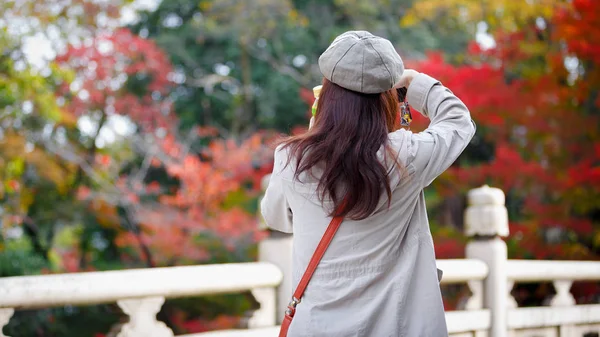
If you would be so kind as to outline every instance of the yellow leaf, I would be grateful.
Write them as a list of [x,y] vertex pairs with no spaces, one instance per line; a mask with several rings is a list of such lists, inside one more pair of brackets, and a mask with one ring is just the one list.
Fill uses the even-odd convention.
[[60,256],[61,255],[57,253],[55,249],[51,249],[48,253],[48,259],[50,263],[51,267],[52,270],[56,271],[58,268],[58,267],[62,265],[62,260]]
[[419,20],[417,18],[414,14],[411,13],[406,15],[400,20],[400,25],[404,27],[412,26],[418,23]]

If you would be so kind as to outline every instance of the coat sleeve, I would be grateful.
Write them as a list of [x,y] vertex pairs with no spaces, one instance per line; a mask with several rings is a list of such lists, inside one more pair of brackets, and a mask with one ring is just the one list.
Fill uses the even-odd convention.
[[292,218],[292,212],[286,197],[285,188],[286,190],[286,181],[281,176],[281,171],[285,162],[280,158],[283,154],[278,149],[275,153],[274,169],[270,177],[267,189],[260,205],[261,207],[261,213],[267,226],[271,229],[287,233],[293,233]]
[[408,88],[407,97],[409,104],[430,119],[430,125],[423,132],[411,134],[411,140],[409,146],[409,155],[412,159],[412,164],[415,169],[415,175],[419,180],[421,187],[426,187],[438,176],[442,173],[454,162],[467,146],[475,133],[475,124],[471,119],[469,110],[464,103],[438,81],[426,74],[419,74],[413,80]]

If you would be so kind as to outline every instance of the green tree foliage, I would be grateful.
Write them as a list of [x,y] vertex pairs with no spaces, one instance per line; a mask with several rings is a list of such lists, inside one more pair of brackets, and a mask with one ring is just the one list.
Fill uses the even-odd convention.
[[182,120],[182,125],[208,125],[227,130],[237,137],[246,135],[260,128],[273,128],[288,132],[294,126],[305,123],[308,111],[306,103],[298,93],[319,84],[322,78],[317,65],[317,58],[335,36],[348,29],[367,29],[391,39],[406,57],[421,57],[425,50],[435,48],[455,52],[465,47],[469,37],[461,30],[453,30],[443,33],[427,23],[408,29],[400,27],[399,20],[410,7],[412,1],[377,1],[373,2],[351,1],[210,1],[179,0],[163,1],[155,11],[141,13],[140,21],[131,28],[143,37],[151,37],[168,52],[177,73],[176,102],[175,111]]

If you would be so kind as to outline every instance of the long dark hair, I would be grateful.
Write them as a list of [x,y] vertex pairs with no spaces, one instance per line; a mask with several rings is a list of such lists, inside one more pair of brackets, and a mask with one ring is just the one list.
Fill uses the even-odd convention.
[[[296,163],[295,178],[299,179],[300,174],[304,172],[312,174],[312,167],[318,167],[322,169],[317,188],[321,202],[329,195],[334,205],[329,216],[342,216],[355,220],[361,220],[372,214],[376,209],[384,189],[388,198],[388,206],[391,199],[390,174],[392,169],[401,168],[388,143],[388,133],[398,129],[398,93],[394,89],[378,94],[364,94],[348,90],[324,79],[318,103],[314,125],[307,133],[289,138],[283,141],[283,148],[289,148],[288,165],[294,158]],[[385,166],[376,155],[383,145],[385,157],[392,156],[393,164],[391,168]]]

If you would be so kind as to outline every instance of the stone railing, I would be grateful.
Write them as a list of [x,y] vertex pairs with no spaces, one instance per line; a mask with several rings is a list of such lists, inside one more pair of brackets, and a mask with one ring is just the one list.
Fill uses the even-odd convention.
[[512,290],[514,283],[552,282],[556,294],[545,301],[545,307],[520,307],[509,292],[508,297],[508,319],[509,337],[558,336],[583,336],[587,334],[598,336],[600,332],[600,304],[578,305],[570,291],[573,281],[600,280],[600,262],[568,261],[543,261],[509,260],[507,265],[508,291]]
[[275,288],[282,282],[282,273],[278,268],[268,263],[258,262],[254,263],[207,265],[113,271],[0,278],[0,336],[3,337],[1,328],[7,324],[15,309],[27,309],[74,305],[86,305],[106,303],[116,303],[129,318],[129,322],[116,328],[112,334],[118,337],[170,337],[174,334],[165,324],[156,320],[156,316],[166,298],[240,292],[250,290],[260,305],[260,309],[254,312],[248,323],[249,328],[272,327],[276,325],[275,316]]
[[489,272],[488,266],[480,260],[472,259],[449,259],[447,260],[437,260],[437,267],[443,271],[443,276],[441,282],[442,285],[466,283],[471,293],[470,297],[462,301],[458,308],[459,310],[446,312],[446,318],[448,327],[448,331],[451,336],[472,336],[488,330],[490,326],[490,322],[491,314],[489,309],[484,308],[483,301],[483,284]]
[[[568,337],[597,336],[600,332],[600,304],[577,305],[569,291],[573,281],[586,280],[600,281],[600,262],[564,261],[528,261],[507,259],[507,247],[501,237],[508,235],[508,219],[502,191],[485,186],[469,192],[469,205],[465,214],[466,234],[471,238],[466,248],[466,259],[452,260],[437,260],[437,267],[443,270],[442,285],[462,283],[467,285],[472,295],[462,301],[459,310],[446,312],[449,334],[453,337]],[[109,335],[120,337],[173,337],[173,332],[155,318],[165,298],[241,292],[250,290],[260,305],[260,309],[254,312],[248,323],[248,329],[211,332],[185,336],[191,337],[275,337],[292,290],[291,280],[291,236],[272,232],[268,238],[259,244],[259,259],[263,262],[99,272],[21,277],[0,278],[0,328],[7,324],[14,310],[69,305],[84,305],[116,302],[129,317],[129,322],[114,329]],[[519,308],[510,293],[514,283],[552,282],[557,294],[547,301],[547,306]]]

